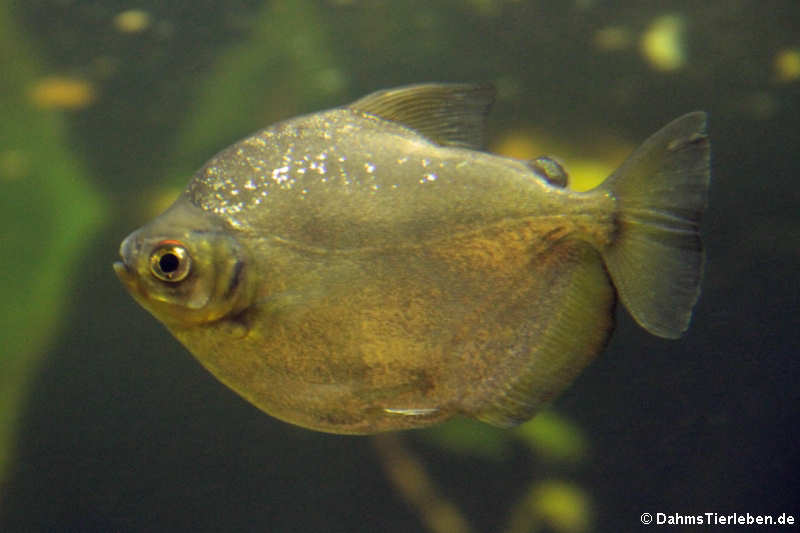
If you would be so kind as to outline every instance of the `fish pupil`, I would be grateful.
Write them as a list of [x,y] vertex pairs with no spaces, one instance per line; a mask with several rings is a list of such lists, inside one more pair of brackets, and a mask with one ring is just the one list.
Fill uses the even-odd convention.
[[180,264],[180,260],[175,254],[171,253],[164,253],[159,260],[159,267],[163,273],[167,274],[175,272],[179,268]]
[[171,242],[163,241],[152,253],[150,257],[150,265],[151,273],[159,280],[172,283],[179,282],[186,278],[189,275],[191,266],[191,258],[186,249]]

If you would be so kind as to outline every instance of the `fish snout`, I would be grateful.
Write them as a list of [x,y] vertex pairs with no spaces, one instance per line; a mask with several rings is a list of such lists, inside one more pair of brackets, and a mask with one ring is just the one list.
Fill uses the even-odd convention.
[[119,250],[121,261],[117,261],[113,263],[113,269],[122,282],[129,285],[133,280],[136,269],[135,264],[138,253],[141,248],[141,244],[138,238],[138,230],[124,239],[121,244]]

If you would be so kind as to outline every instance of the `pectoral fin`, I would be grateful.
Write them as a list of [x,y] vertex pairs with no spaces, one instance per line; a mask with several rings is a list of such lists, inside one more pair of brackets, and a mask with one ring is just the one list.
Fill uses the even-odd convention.
[[418,417],[422,417],[434,414],[440,410],[437,408],[384,408],[385,413],[394,414],[405,416]]

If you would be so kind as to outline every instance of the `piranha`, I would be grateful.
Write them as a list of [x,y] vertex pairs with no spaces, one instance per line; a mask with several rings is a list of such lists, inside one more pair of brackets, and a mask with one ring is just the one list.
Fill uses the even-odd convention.
[[424,84],[379,91],[345,106],[280,122],[233,144],[207,161],[168,210],[124,239],[114,270],[134,299],[161,322],[219,380],[266,413],[299,426],[332,433],[365,434],[431,425],[461,414],[505,428],[523,422],[560,393],[606,345],[612,330],[617,298],[640,326],[656,336],[673,339],[685,333],[698,297],[704,258],[699,229],[709,184],[709,140],[703,111],[681,116],[650,137],[602,184],[584,193],[569,189],[567,172],[549,156],[526,162],[483,151],[485,119],[495,93],[489,85]]

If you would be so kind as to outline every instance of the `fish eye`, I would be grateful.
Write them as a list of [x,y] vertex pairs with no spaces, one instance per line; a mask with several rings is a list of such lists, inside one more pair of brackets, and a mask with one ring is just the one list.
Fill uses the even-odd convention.
[[150,266],[151,272],[157,279],[168,282],[174,283],[182,281],[189,275],[191,266],[191,258],[186,248],[176,241],[162,241],[153,251],[150,256]]

